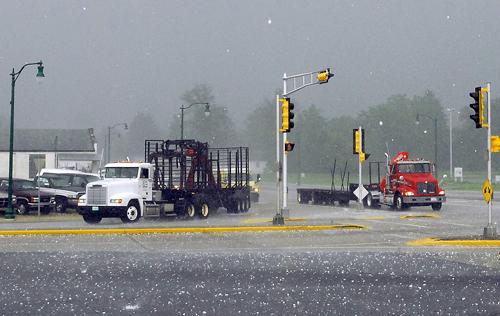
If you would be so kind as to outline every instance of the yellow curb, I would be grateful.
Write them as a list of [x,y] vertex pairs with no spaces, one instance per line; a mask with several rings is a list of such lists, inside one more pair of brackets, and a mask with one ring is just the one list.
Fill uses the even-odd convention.
[[[250,224],[265,223],[274,221],[271,219],[261,218],[257,218],[255,219],[250,219],[242,220],[241,222],[246,224]],[[303,218],[288,218],[290,219],[285,219],[285,222],[293,222],[298,221],[296,222],[303,221],[307,221],[307,219]]]
[[435,214],[410,214],[408,215],[404,215],[400,216],[400,219],[405,219],[422,218],[434,218],[432,219],[440,218],[440,216]]
[[70,229],[18,230],[0,230],[0,235],[77,235],[100,234],[138,234],[161,233],[167,234],[186,233],[221,233],[244,232],[288,231],[311,231],[334,230],[357,230],[366,229],[367,227],[363,225],[349,224],[341,224],[337,225],[303,226],[258,226],[236,227],[200,227],[160,228],[134,228],[112,229]]
[[425,239],[415,240],[407,242],[407,245],[412,246],[455,246],[474,247],[472,246],[481,247],[500,247],[500,240],[458,240],[460,239],[454,240],[444,240],[437,238],[423,238]]

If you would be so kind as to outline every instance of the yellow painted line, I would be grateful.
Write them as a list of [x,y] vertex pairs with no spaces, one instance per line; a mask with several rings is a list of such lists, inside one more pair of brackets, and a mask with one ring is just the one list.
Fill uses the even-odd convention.
[[260,226],[226,227],[189,227],[167,228],[134,228],[112,229],[47,229],[39,230],[35,229],[29,230],[0,230],[0,235],[69,235],[110,234],[140,234],[161,233],[166,234],[189,233],[226,233],[249,232],[285,231],[312,231],[335,230],[357,230],[366,229],[367,227],[363,225],[351,224],[340,224],[336,225],[298,226]]
[[426,238],[424,239],[415,240],[407,242],[407,245],[412,246],[449,246],[480,247],[500,247],[500,240],[459,240],[461,239],[453,240],[444,240],[437,238]]
[[[262,218],[257,218],[255,219],[249,219],[243,220],[240,222],[247,224],[267,223],[273,221],[272,219]],[[307,221],[307,219],[303,218],[288,218],[290,219],[285,219],[285,222],[294,222]]]
[[362,217],[359,219],[368,220],[382,220],[386,218],[383,216],[368,216],[366,217]]
[[404,215],[400,216],[400,219],[406,219],[423,218],[434,218],[432,219],[440,218],[440,216],[436,214],[426,213],[428,214],[414,214]]

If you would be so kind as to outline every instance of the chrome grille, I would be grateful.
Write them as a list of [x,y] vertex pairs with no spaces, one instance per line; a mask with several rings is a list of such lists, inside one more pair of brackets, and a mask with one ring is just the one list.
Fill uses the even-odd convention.
[[418,184],[417,182],[417,189],[419,194],[432,194],[436,193],[436,187],[435,183],[431,183],[429,182],[427,183],[423,182],[419,182]]
[[92,186],[87,189],[87,204],[92,205],[90,204],[99,205],[105,205],[106,203],[107,190],[106,187],[98,186]]

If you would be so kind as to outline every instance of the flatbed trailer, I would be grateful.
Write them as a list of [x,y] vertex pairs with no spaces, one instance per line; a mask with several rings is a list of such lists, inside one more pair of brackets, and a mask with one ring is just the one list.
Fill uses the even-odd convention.
[[[348,205],[353,195],[348,185],[344,185],[344,182],[349,183],[349,174],[347,171],[347,160],[345,166],[341,173],[341,182],[340,189],[337,189],[335,185],[336,161],[335,159],[331,174],[332,180],[330,188],[297,188],[297,201],[301,204],[328,205],[335,205],[335,203],[342,206]],[[346,171],[347,173],[347,180],[346,177]]]

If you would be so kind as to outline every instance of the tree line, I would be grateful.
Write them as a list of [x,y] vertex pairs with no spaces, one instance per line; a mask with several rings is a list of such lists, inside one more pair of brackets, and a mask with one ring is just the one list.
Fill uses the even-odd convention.
[[[289,134],[289,141],[296,144],[294,151],[288,155],[289,171],[296,173],[329,173],[333,165],[335,159],[343,164],[347,161],[352,171],[357,169],[357,157],[352,154],[352,129],[362,126],[365,131],[365,152],[372,154],[367,161],[384,161],[386,152],[393,155],[400,151],[409,151],[411,157],[427,159],[434,162],[435,148],[435,135],[437,135],[437,166],[440,174],[448,173],[450,157],[450,111],[440,101],[432,91],[427,91],[422,95],[409,96],[403,95],[389,96],[385,102],[373,105],[364,110],[349,116],[329,116],[328,113],[338,112],[339,106],[335,104],[318,106],[311,104],[300,104],[295,101],[295,126]],[[210,102],[210,115],[206,117],[204,107],[195,107],[185,112],[184,123],[184,137],[209,142],[212,147],[227,146],[249,146],[252,160],[266,161],[269,171],[273,170],[275,159],[275,146],[276,103],[273,97],[256,104],[249,104],[253,109],[243,122],[234,123],[230,115],[236,115],[231,107],[218,105],[209,85],[201,84],[186,92],[180,97],[185,105],[200,102]],[[451,112],[453,131],[453,166],[464,168],[464,171],[483,171],[486,167],[486,129],[476,129],[474,123],[468,116],[473,112],[467,104]],[[113,141],[113,155],[121,156],[128,155],[136,159],[143,159],[143,149],[144,139],[161,138],[180,139],[180,114],[172,116],[168,129],[159,128],[151,114],[139,112],[129,124],[129,130],[124,132],[127,136]],[[493,99],[492,104],[492,122],[500,117],[500,99]],[[500,158],[493,154],[493,168],[500,167]],[[492,135],[499,135],[499,122],[493,125]]]

